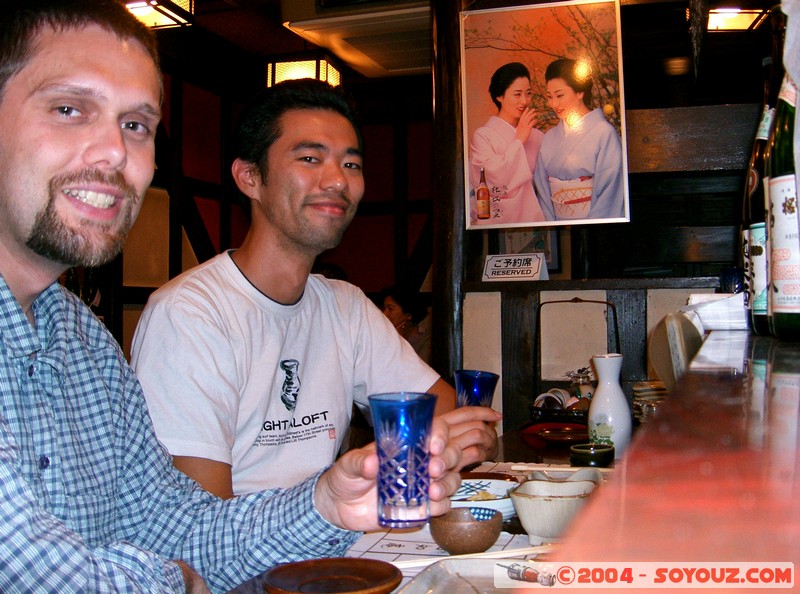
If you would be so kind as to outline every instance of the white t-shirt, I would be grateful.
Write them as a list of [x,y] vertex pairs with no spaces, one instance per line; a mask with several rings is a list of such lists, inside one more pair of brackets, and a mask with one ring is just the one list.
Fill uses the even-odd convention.
[[200,457],[232,464],[233,490],[237,495],[267,488],[290,486],[332,463],[348,429],[353,402],[367,407],[369,394],[396,391],[426,391],[440,376],[425,364],[361,290],[348,283],[311,274],[301,299],[295,305],[282,305],[263,295],[244,276],[226,252],[170,281],[151,296],[139,322],[132,345],[132,364],[141,382],[158,438],[173,455]]

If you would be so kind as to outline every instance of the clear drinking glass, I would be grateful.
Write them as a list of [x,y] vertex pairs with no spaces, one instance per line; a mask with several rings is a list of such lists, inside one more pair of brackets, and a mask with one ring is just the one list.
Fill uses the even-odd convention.
[[436,396],[424,393],[402,392],[370,395],[369,399],[379,459],[378,486],[378,521],[383,526],[393,528],[409,528],[423,525],[429,521],[429,491],[430,479],[428,467],[430,458],[429,444]]

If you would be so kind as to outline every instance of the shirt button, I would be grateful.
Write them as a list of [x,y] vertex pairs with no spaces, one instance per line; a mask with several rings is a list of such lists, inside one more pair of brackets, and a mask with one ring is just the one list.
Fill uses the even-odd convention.
[[50,459],[46,456],[41,456],[39,459],[38,463],[39,469],[44,470],[48,468],[50,464]]
[[34,365],[31,364],[28,368],[27,372],[29,377],[32,377],[34,374]]

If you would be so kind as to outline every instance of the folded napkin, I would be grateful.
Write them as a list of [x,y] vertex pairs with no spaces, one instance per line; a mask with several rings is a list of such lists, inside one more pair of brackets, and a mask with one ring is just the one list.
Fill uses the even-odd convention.
[[690,295],[689,304],[681,309],[698,329],[702,335],[711,330],[749,330],[747,315],[747,311],[744,305],[744,293],[731,294],[703,293]]

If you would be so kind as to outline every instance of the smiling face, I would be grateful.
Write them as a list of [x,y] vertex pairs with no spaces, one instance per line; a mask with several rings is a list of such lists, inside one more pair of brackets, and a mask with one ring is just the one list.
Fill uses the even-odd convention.
[[256,184],[254,209],[260,209],[265,223],[281,247],[291,252],[313,257],[339,244],[343,234],[353,217],[364,192],[362,158],[356,133],[352,125],[345,117],[334,111],[323,109],[291,109],[280,117],[281,134],[268,150],[266,182]]
[[524,77],[519,77],[512,82],[503,95],[496,98],[500,105],[498,116],[505,121],[516,126],[524,110],[531,106],[531,100],[532,94],[530,80]]
[[0,98],[0,262],[32,265],[53,275],[73,265],[96,266],[113,258],[118,252],[141,207],[141,200],[154,174],[155,132],[160,116],[161,83],[157,67],[145,49],[136,40],[122,40],[96,24],[79,29],[68,29],[58,32],[45,27],[35,40],[38,50],[26,65],[8,81]]
[[574,91],[563,78],[554,78],[546,82],[546,97],[548,106],[554,111],[561,120],[565,120],[569,123],[576,118],[580,118],[589,111],[583,102],[584,93]]

